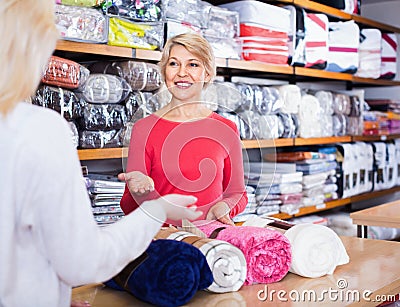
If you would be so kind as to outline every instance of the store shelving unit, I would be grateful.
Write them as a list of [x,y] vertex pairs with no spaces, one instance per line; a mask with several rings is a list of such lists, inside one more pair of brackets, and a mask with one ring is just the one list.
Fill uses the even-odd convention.
[[[350,74],[330,72],[326,71],[301,67],[284,66],[230,59],[218,58],[216,62],[219,74],[227,76],[232,76],[238,74],[244,76],[257,76],[289,80],[294,83],[298,80],[330,80],[346,82],[347,87],[358,86],[400,86],[400,81],[385,80],[356,77]],[[93,44],[59,40],[55,52],[73,57],[84,58],[92,56],[99,57],[137,59],[135,60],[158,62],[161,57],[161,52],[112,46],[101,44]],[[268,140],[242,140],[243,149],[267,148],[342,143],[360,141],[382,141],[400,138],[400,135],[379,135],[377,136],[347,136],[303,139],[305,138],[295,138]],[[262,1],[274,4],[289,4],[298,6],[310,11],[323,13],[335,18],[343,20],[353,20],[362,26],[379,28],[384,31],[400,33],[400,28],[393,27],[358,15],[351,14],[308,0],[280,0],[278,1]],[[400,191],[400,186],[391,189],[363,194],[352,197],[329,202],[323,207],[318,208],[314,206],[303,208],[293,216],[298,216],[346,205],[356,201],[381,196]],[[127,156],[127,148],[106,148],[104,149],[79,149],[78,154],[81,161],[91,160],[120,159]],[[208,1],[212,4],[217,5],[231,1]],[[279,214],[275,217],[288,218],[292,215]]]

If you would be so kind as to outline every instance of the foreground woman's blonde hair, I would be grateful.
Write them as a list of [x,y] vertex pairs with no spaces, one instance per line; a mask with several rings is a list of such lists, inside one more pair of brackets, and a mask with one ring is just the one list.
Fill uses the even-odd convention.
[[58,34],[54,21],[54,0],[0,0],[0,115],[8,112],[18,103],[30,97],[34,92],[39,84],[44,68],[56,45]]

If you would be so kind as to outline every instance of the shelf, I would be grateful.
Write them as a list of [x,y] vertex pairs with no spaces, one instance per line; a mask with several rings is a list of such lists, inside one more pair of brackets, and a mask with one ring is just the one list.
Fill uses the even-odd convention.
[[353,75],[349,74],[334,72],[327,71],[318,69],[299,67],[295,67],[295,75],[298,76],[312,77],[322,79],[320,78],[328,79],[344,81],[352,81],[353,77]]
[[124,47],[112,46],[105,44],[94,44],[90,43],[76,42],[64,40],[59,40],[57,43],[56,50],[61,51],[99,55],[111,56],[115,57],[134,58],[152,61],[159,61],[161,58],[161,51],[156,51],[141,49],[136,49],[128,48]]
[[127,157],[128,150],[127,146],[123,148],[113,148],[91,149],[79,149],[78,152],[79,159],[83,161],[86,160],[90,160],[111,159],[120,159],[123,157]]
[[351,20],[352,19],[352,15],[343,11],[326,5],[311,1],[307,0],[294,0],[293,3],[298,6],[308,10],[311,10],[317,12],[323,13],[330,16],[339,18],[347,20]]
[[261,140],[242,140],[242,145],[244,149],[265,148],[280,147],[293,146],[294,144],[294,139],[290,138],[283,138],[281,139]]
[[325,203],[324,207],[309,206],[300,208],[298,214],[290,215],[285,213],[281,213],[271,216],[280,219],[289,219],[293,217],[297,217],[301,216],[331,209],[343,206],[356,202],[370,199],[388,195],[392,193],[399,192],[400,190],[400,185],[392,188],[384,190],[365,193],[347,198],[330,201]]
[[378,28],[385,31],[398,33],[400,32],[400,28],[399,28],[386,24],[355,14],[350,14],[338,9],[334,8],[315,2],[308,0],[293,0],[293,4],[294,4],[305,9],[317,12],[326,14],[327,15],[345,20],[353,20],[358,23],[367,26],[371,27]]
[[246,61],[242,60],[228,59],[228,63],[227,68],[234,69],[253,71],[263,72],[274,73],[278,74],[293,75],[294,71],[293,67],[288,65],[274,65],[261,62],[253,61]]
[[398,86],[400,85],[400,81],[399,81],[380,79],[363,78],[361,77],[353,76],[352,79],[353,84],[366,84],[380,86]]
[[[379,141],[392,140],[400,138],[400,134],[394,134],[395,135],[359,136],[344,136],[332,137],[310,138],[286,138],[262,140],[242,140],[242,148],[245,149],[270,148],[297,146],[304,146],[328,144],[342,143],[346,143],[360,141],[368,142],[371,141]],[[126,157],[128,148],[105,148],[101,149],[79,149],[78,152],[80,160],[89,160],[112,159]]]
[[294,146],[313,145],[327,144],[338,143],[347,142],[351,142],[351,136],[340,136],[336,137],[330,137],[310,138],[298,138],[294,139]]

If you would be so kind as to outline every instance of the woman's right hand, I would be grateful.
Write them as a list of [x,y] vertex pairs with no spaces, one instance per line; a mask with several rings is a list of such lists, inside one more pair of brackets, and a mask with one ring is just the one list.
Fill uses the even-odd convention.
[[135,194],[139,196],[145,195],[154,190],[154,181],[148,176],[139,171],[133,171],[131,172],[118,174],[118,179],[122,181],[125,181],[131,194]]

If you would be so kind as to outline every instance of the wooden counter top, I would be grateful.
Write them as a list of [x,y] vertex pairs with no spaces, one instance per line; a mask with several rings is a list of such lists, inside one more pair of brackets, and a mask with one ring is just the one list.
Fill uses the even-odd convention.
[[[191,301],[185,306],[212,307],[253,307],[270,305],[271,306],[357,306],[375,306],[379,304],[379,299],[384,295],[394,295],[400,293],[400,242],[364,239],[352,237],[341,237],[343,242],[350,257],[350,263],[336,268],[334,274],[314,279],[306,278],[290,273],[280,282],[264,285],[243,286],[240,291],[231,293],[217,294],[199,291]],[[73,299],[89,301],[93,307],[146,306],[152,306],[136,299],[128,293],[112,290],[101,285],[89,285],[73,289]],[[291,299],[292,295],[310,293],[314,291],[319,299],[325,291],[324,300],[314,302],[306,297],[305,301],[296,302]],[[287,298],[286,302],[278,299],[277,292],[281,290],[281,298]],[[270,296],[263,301],[257,297],[264,298],[267,291]],[[271,302],[271,294],[274,289],[275,291]],[[355,300],[358,294],[360,298],[359,301]],[[328,298],[330,290],[332,299]],[[364,294],[367,300],[363,299]]]
[[400,200],[395,201],[391,202],[369,208],[351,213],[349,214],[353,221],[353,224],[361,225],[374,226],[380,226],[387,227],[400,228]]

